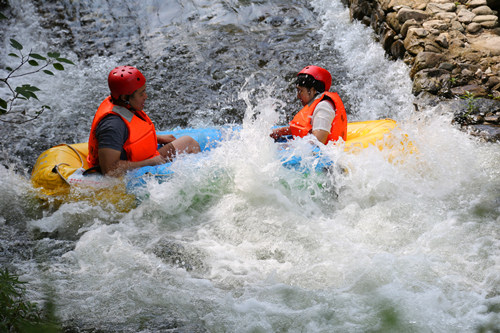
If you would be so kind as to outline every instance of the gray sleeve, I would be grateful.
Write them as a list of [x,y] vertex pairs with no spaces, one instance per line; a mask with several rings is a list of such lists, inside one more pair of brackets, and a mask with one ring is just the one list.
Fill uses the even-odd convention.
[[109,148],[123,152],[122,153],[122,158],[125,153],[125,160],[126,156],[123,146],[129,136],[128,129],[126,125],[123,120],[119,116],[115,115],[108,115],[100,121],[96,129],[96,136],[98,143],[98,148]]

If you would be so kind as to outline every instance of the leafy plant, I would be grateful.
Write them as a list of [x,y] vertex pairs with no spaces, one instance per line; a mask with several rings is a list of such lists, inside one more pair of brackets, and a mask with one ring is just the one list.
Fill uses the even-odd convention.
[[[35,53],[30,50],[27,54],[23,53],[24,46],[16,40],[12,38],[9,45],[16,51],[8,54],[10,57],[19,58],[19,64],[15,67],[6,67],[6,70],[9,72],[6,77],[0,78],[0,82],[4,83],[10,92],[10,98],[4,99],[0,97],[0,121],[19,124],[33,120],[39,117],[45,110],[50,109],[49,105],[41,105],[38,110],[31,113],[26,111],[25,107],[21,107],[19,111],[14,107],[17,101],[26,101],[30,99],[35,99],[39,101],[36,93],[41,90],[37,87],[28,83],[17,86],[11,85],[12,79],[28,76],[40,72],[50,76],[56,75],[50,69],[54,69],[58,71],[63,71],[64,67],[62,63],[74,65],[72,61],[62,57],[59,52],[48,52],[46,56]],[[18,114],[18,120],[8,120],[3,116],[8,115]],[[20,71],[30,65],[28,70]]]
[[25,300],[25,294],[26,290],[24,286],[25,282],[20,281],[18,276],[12,274],[5,268],[0,271],[0,332],[14,332],[33,333],[38,332],[53,333],[60,332],[61,329],[54,315],[53,303],[48,302],[45,308],[45,315],[42,317],[42,311],[38,308],[37,304]]
[[478,111],[478,107],[475,103],[478,98],[472,93],[468,91],[467,91],[459,98],[464,99],[467,101],[467,109],[464,111],[460,110],[455,114],[454,118],[454,122],[455,122],[462,125],[467,125],[471,123],[474,123],[475,121],[471,115],[472,112]]
[[0,331],[5,332],[10,332],[19,330],[20,327],[28,323],[35,323],[40,321],[40,313],[36,305],[23,299],[25,292],[24,282],[19,281],[18,277],[9,273],[7,269],[0,271]]
[[466,91],[464,95],[460,96],[460,98],[465,99],[467,102],[467,111],[464,115],[464,117],[466,117],[479,108],[475,105],[475,102],[478,98],[472,93],[468,91]]

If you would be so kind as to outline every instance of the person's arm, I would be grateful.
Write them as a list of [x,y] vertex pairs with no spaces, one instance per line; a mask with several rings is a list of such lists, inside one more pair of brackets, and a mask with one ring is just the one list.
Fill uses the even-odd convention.
[[270,135],[275,140],[282,136],[291,135],[291,131],[289,126],[285,126],[287,127],[282,127],[274,129]]
[[321,143],[326,144],[328,138],[329,132],[324,130],[319,129],[317,130],[313,130],[312,133]]
[[152,166],[160,164],[166,163],[166,159],[161,155],[156,156],[152,158],[146,160],[135,162],[120,159],[121,152],[117,150],[110,148],[98,148],[99,162],[102,173],[107,176],[118,177],[124,174],[128,170],[138,168],[145,166]]
[[169,134],[167,135],[157,135],[157,140],[158,144],[163,144],[163,145],[174,141],[177,138],[173,135]]
[[105,175],[117,177],[122,175],[128,170],[144,166],[155,165],[165,163],[165,157],[159,156],[150,159],[138,162],[131,162],[126,160],[126,155],[123,149],[124,144],[128,138],[128,131],[127,127],[121,118],[116,115],[109,115],[100,122],[96,129],[96,135],[98,142],[98,152],[99,164],[101,168],[101,172]]
[[332,123],[335,117],[335,111],[334,107],[332,103],[328,101],[321,101],[316,107],[313,114],[312,121],[312,133],[318,140],[324,144],[326,144],[330,130],[332,126]]

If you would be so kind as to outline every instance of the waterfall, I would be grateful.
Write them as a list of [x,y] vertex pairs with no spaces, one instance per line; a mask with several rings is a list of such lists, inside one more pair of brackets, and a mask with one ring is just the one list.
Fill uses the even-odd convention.
[[[36,303],[53,302],[57,318],[65,327],[116,332],[192,331],[197,332],[358,332],[362,331],[461,332],[498,329],[499,242],[500,152],[497,145],[481,142],[451,125],[451,115],[438,105],[416,112],[407,68],[403,62],[388,60],[369,28],[349,20],[349,11],[337,0],[270,0],[119,1],[109,0],[45,2],[26,0],[11,3],[12,18],[1,22],[3,39],[1,76],[15,59],[9,58],[9,38],[17,38],[26,48],[46,52],[56,49],[75,63],[49,80],[42,75],[29,78],[41,88],[40,99],[53,107],[36,120],[19,127],[1,123],[0,264],[16,272],[27,284],[28,298]],[[86,142],[93,114],[107,93],[106,77],[114,66],[123,64],[136,65],[148,79],[148,97],[145,109],[159,129],[242,124],[241,135],[227,140],[203,158],[184,156],[172,164],[175,175],[165,183],[147,182],[148,196],[126,211],[94,201],[92,192],[79,201],[39,200],[29,181],[29,170],[40,153],[54,144]],[[286,123],[299,109],[294,83],[295,74],[309,63],[325,67],[333,74],[333,88],[345,101],[350,121],[392,118],[399,123],[396,135],[407,135],[418,152],[393,159],[373,146],[353,155],[332,147],[323,149],[340,167],[325,173],[303,174],[281,167],[274,144],[268,136],[270,126]],[[301,155],[301,144],[292,146]]]

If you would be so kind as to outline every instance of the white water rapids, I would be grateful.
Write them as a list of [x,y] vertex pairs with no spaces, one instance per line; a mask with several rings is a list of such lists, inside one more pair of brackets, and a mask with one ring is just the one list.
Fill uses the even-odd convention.
[[[124,212],[86,200],[64,203],[52,210],[38,202],[27,177],[0,165],[0,227],[21,224],[38,237],[29,238],[27,254],[13,257],[10,263],[27,283],[31,301],[53,300],[59,320],[70,327],[93,328],[114,332],[206,331],[211,332],[470,332],[499,330],[500,278],[500,145],[483,143],[451,126],[451,114],[438,106],[416,113],[406,64],[388,60],[366,26],[349,22],[349,12],[338,0],[292,1],[301,7],[303,20],[315,20],[319,35],[309,62],[343,69],[341,78],[334,73],[334,89],[341,91],[352,107],[350,121],[390,118],[398,121],[397,133],[406,133],[418,152],[389,160],[388,153],[372,147],[353,155],[331,146],[321,149],[341,166],[326,173],[303,174],[281,167],[268,129],[284,119],[280,110],[288,101],[284,101],[285,77],[265,76],[265,68],[250,74],[234,91],[234,98],[248,102],[242,113],[242,135],[227,141],[203,158],[184,156],[173,163],[174,177],[163,183],[148,182],[148,195],[132,210]],[[36,127],[15,130],[20,145],[29,145],[29,133],[36,136],[44,134],[54,146],[61,140],[86,141],[94,107],[104,98],[106,74],[124,54],[93,57],[59,74],[57,80],[39,82],[44,91],[65,91],[63,96],[47,96],[56,110]],[[246,20],[282,7],[263,1],[189,1],[184,5],[170,5],[150,0],[139,6],[128,4],[136,13],[147,53],[152,57],[165,51],[154,41],[165,36],[180,38],[176,33],[178,25],[188,38],[196,21],[188,21],[186,12],[197,11],[205,29],[220,25],[244,26]],[[11,31],[37,31],[34,8],[25,1],[30,24],[11,24]],[[86,119],[87,123],[60,135],[50,128],[69,119]],[[198,110],[186,121],[193,125],[210,125],[210,110]],[[297,155],[307,159],[303,141],[292,143]],[[302,61],[282,65],[298,70],[306,64]],[[30,41],[29,36],[22,42],[40,45],[51,41]],[[4,250],[17,240],[2,239]],[[83,104],[85,112],[71,108]],[[287,74],[274,67],[276,76]],[[296,111],[300,103],[290,98]]]

